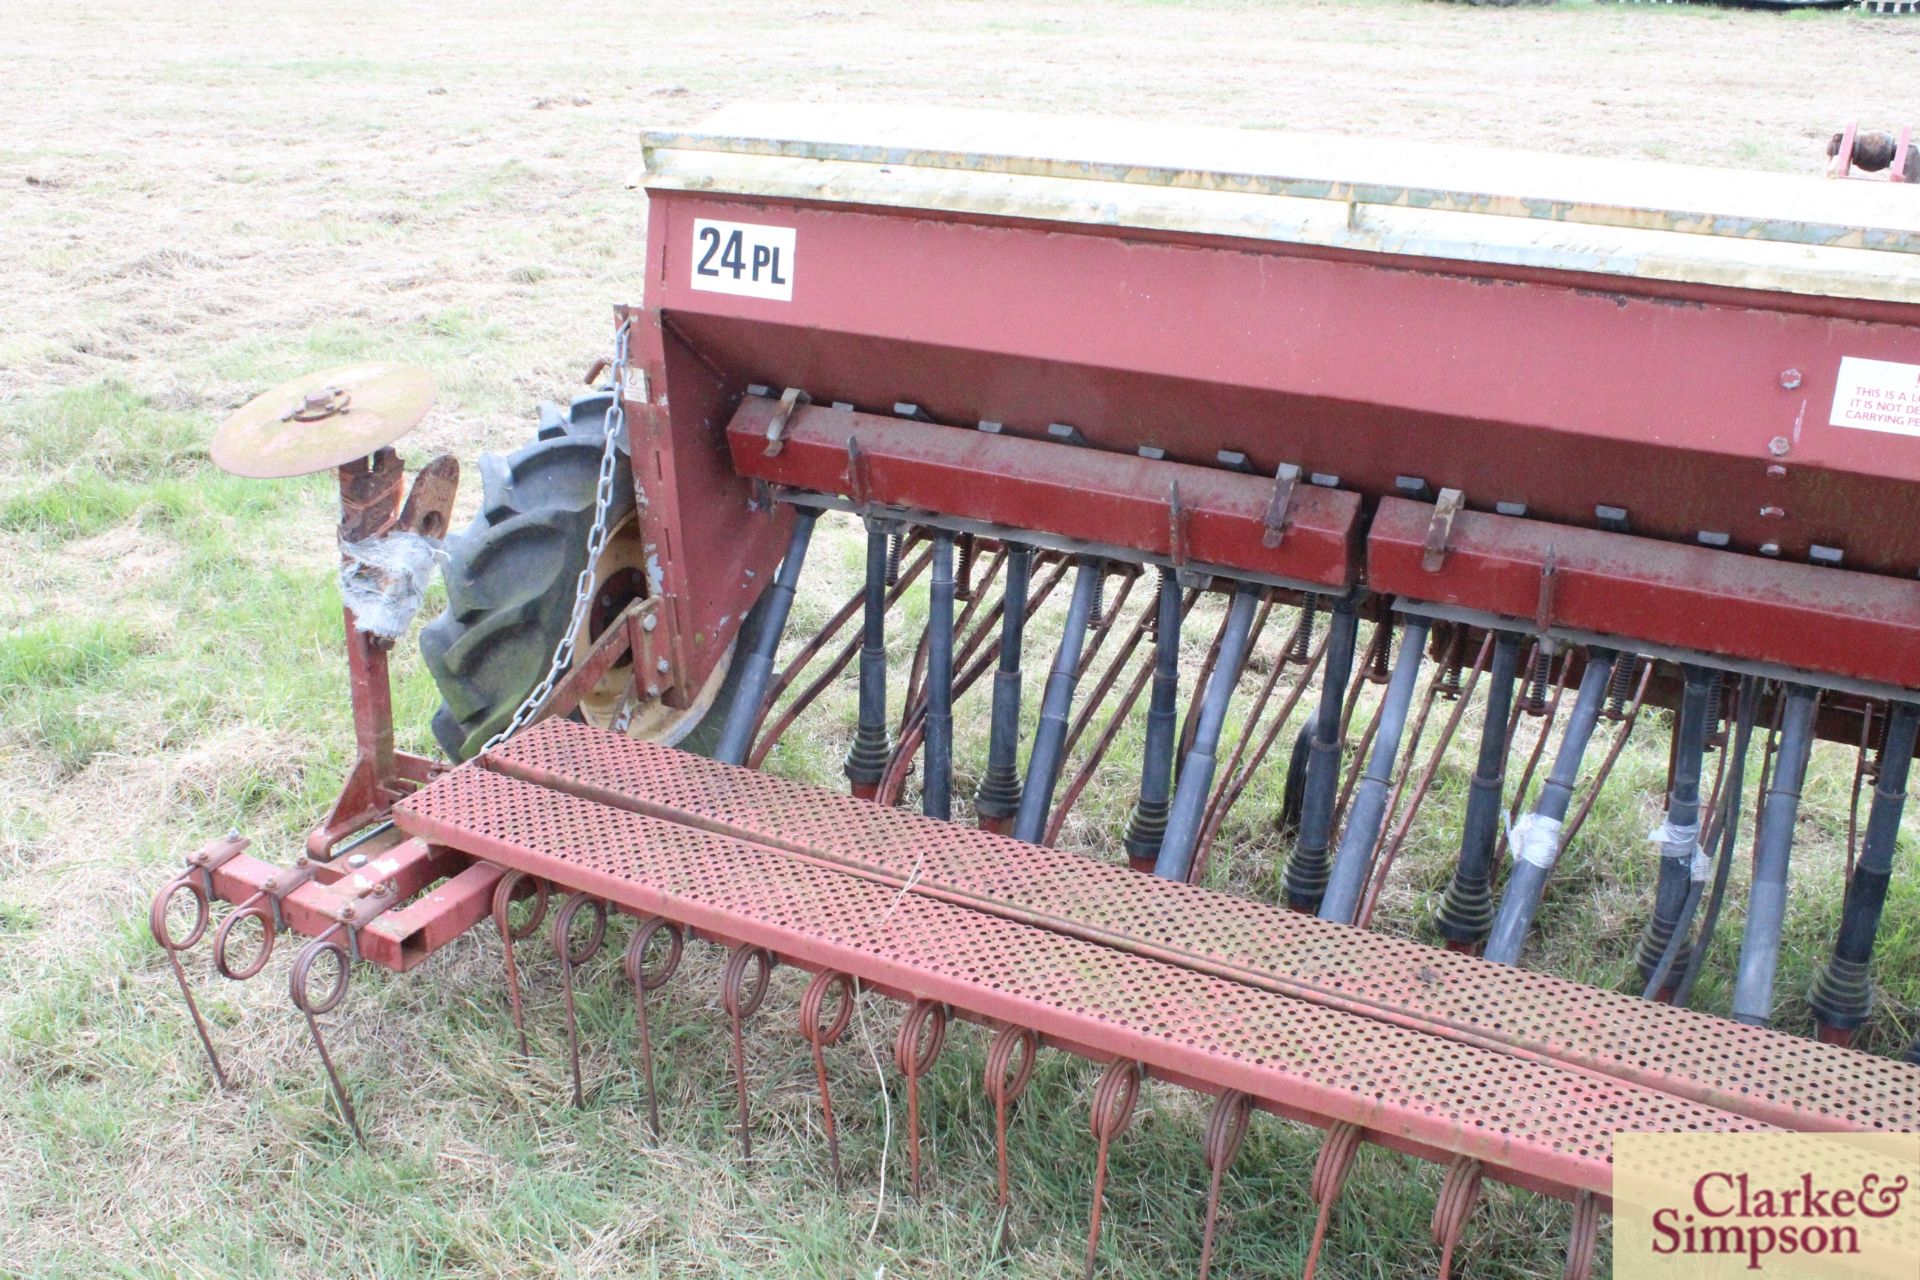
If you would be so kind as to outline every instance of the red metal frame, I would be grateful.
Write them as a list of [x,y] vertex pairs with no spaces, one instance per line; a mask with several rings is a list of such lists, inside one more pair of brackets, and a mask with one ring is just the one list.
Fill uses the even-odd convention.
[[[1277,529],[1269,526],[1277,481],[1220,469],[1148,459],[823,407],[799,407],[788,419],[777,449],[768,445],[767,431],[780,406],[770,399],[748,398],[736,413],[727,433],[735,470],[744,476],[814,492],[844,495],[855,502],[960,515],[974,521],[1109,546],[1185,564],[1218,566],[1343,591],[1353,583],[1360,521],[1359,495],[1300,483],[1288,487]],[[850,447],[861,461],[850,465]]]
[[1564,628],[1800,670],[1920,690],[1920,583],[1874,575],[1479,512],[1456,514],[1438,569],[1426,569],[1426,539],[1435,508],[1429,504],[1391,498],[1380,501],[1367,536],[1367,581],[1375,592],[1507,618],[1528,629]]

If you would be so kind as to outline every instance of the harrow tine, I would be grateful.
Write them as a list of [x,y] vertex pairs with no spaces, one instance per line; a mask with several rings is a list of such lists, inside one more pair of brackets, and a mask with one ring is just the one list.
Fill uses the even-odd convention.
[[859,704],[857,729],[844,761],[844,771],[855,797],[871,799],[880,782],[891,748],[887,723],[885,624],[888,592],[886,575],[891,534],[880,522],[871,522],[868,529],[862,641],[859,656]]
[[1204,1139],[1204,1151],[1210,1174],[1204,1222],[1202,1246],[1198,1269],[1198,1280],[1206,1280],[1210,1273],[1221,1186],[1225,1169],[1232,1163],[1244,1140],[1250,1123],[1253,1100],[1248,1094],[1235,1090],[1229,1090],[1219,1096],[1210,1112]]
[[1333,807],[1339,780],[1345,686],[1353,663],[1359,617],[1352,599],[1339,599],[1333,603],[1322,679],[1322,690],[1309,747],[1298,839],[1286,865],[1285,884],[1289,905],[1299,911],[1317,911],[1327,883]]
[[1513,742],[1521,715],[1539,719],[1541,723],[1506,811],[1506,825],[1497,842],[1498,851],[1505,852],[1510,842],[1511,825],[1518,819],[1531,787],[1534,776],[1558,717],[1558,712],[1572,669],[1570,655],[1562,659],[1555,677],[1551,656],[1537,642],[1533,650],[1532,673],[1528,678],[1526,696],[1510,713],[1507,735],[1508,743]]
[[1091,1200],[1089,1234],[1083,1275],[1089,1280],[1094,1274],[1100,1237],[1104,1190],[1107,1175],[1110,1146],[1130,1124],[1139,1089],[1141,1073],[1139,1065],[1131,1060],[1117,1059],[1110,1065],[1096,1086],[1091,1108],[1091,1127],[1097,1142],[1096,1168]]
[[[743,944],[731,950],[723,971],[721,987],[722,1004],[730,1020],[732,1057],[736,1086],[739,1117],[739,1137],[743,1161],[752,1159],[748,1093],[745,1070],[743,1028],[744,1021],[759,1009],[767,993],[774,961],[772,955],[763,949]],[[746,973],[749,964],[755,968],[755,976],[749,984]]]
[[[604,940],[608,922],[608,910],[605,902],[583,892],[576,892],[568,897],[555,913],[551,931],[551,941],[560,965],[567,1030],[573,1107],[583,1107],[583,1094],[574,988],[574,970],[597,954]],[[590,906],[595,916],[585,942],[576,950],[572,938],[572,927],[579,912]]]
[[1437,1280],[1449,1280],[1454,1256],[1460,1236],[1479,1198],[1483,1175],[1483,1166],[1481,1161],[1460,1155],[1450,1164],[1436,1201],[1430,1229],[1433,1241],[1443,1251]]
[[742,672],[713,757],[729,764],[741,764],[746,756],[764,703],[779,642],[783,634],[818,513],[810,508],[797,508],[794,515],[794,524],[788,549],[775,576],[766,609],[750,650],[741,656]]
[[1765,1026],[1770,1024],[1776,971],[1784,924],[1790,855],[1803,782],[1810,757],[1819,693],[1809,685],[1787,685],[1781,739],[1755,840],[1753,868],[1746,925],[1743,934],[1731,1007],[1732,1018],[1748,1025]]
[[1489,689],[1475,773],[1470,786],[1457,863],[1436,918],[1436,925],[1453,950],[1473,950],[1484,939],[1492,921],[1491,873],[1494,847],[1498,829],[1509,739],[1507,727],[1519,657],[1520,637],[1510,632],[1495,633]]
[[1599,1199],[1590,1191],[1583,1191],[1575,1198],[1563,1280],[1589,1280],[1599,1232],[1600,1210]]
[[993,684],[987,765],[976,792],[975,811],[981,828],[1003,833],[1020,805],[1021,783],[1016,768],[1021,692],[1021,660],[1032,550],[1021,543],[1007,546],[1007,579],[1002,602],[998,662]]
[[[517,870],[508,870],[497,883],[492,902],[491,915],[502,942],[512,1021],[518,1038],[520,1054],[523,1060],[529,1055],[524,1019],[522,991],[515,954],[515,943],[533,935],[544,919],[549,906],[550,890],[546,883]],[[524,883],[530,882],[537,898],[530,918],[516,929],[510,921],[510,905]]]
[[[178,956],[179,952],[195,945],[204,934],[210,917],[210,904],[207,889],[194,879],[195,869],[183,873],[164,884],[153,899],[149,920],[151,934],[165,953],[218,1086],[224,1090],[229,1083]],[[193,925],[184,939],[174,938],[167,920],[168,910],[176,894],[184,889],[191,895],[195,904],[195,917]]]
[[1007,1112],[1027,1089],[1036,1061],[1039,1037],[1031,1028],[1004,1023],[996,1032],[987,1052],[984,1083],[995,1109],[997,1192],[996,1206],[1001,1222],[1001,1249],[1006,1250],[1010,1240],[1010,1201],[1007,1132]]
[[[820,1095],[823,1125],[828,1143],[832,1176],[836,1191],[843,1188],[841,1154],[823,1050],[839,1043],[853,1016],[857,991],[853,980],[846,974],[824,969],[815,974],[804,991],[799,1006],[799,1024],[802,1037],[809,1043]],[[830,993],[837,997],[831,1020],[822,1017]]]
[[[630,941],[624,957],[624,969],[635,993],[636,1033],[645,1081],[649,1123],[657,1140],[661,1134],[656,1085],[646,999],[647,992],[663,988],[678,968],[684,949],[684,935],[680,926],[661,917],[650,917],[640,923]],[[654,938],[663,932],[667,935],[668,952],[658,966],[650,971],[647,967],[647,953]]]
[[1613,652],[1595,648],[1589,652],[1579,691],[1550,774],[1531,812],[1513,830],[1515,860],[1506,883],[1484,953],[1488,960],[1509,965],[1517,963],[1548,878],[1561,850],[1562,826],[1586,750],[1590,742],[1612,672]]
[[[334,939],[345,927],[337,922],[308,943],[294,960],[289,979],[291,1000],[305,1017],[311,1041],[328,1076],[335,1098],[357,1141],[364,1148],[367,1144],[350,1095],[325,1044],[318,1019],[338,1007],[346,995],[351,974],[352,958],[348,948]],[[337,967],[337,976],[332,986],[317,1000],[310,990],[313,966],[325,954],[333,954]]]
[[943,820],[951,818],[954,606],[953,534],[937,530],[934,540],[928,623],[929,653],[926,688],[927,706],[923,747],[923,814]]
[[1083,557],[1079,562],[1071,601],[1056,657],[1047,682],[1027,774],[1012,832],[1015,838],[1036,844],[1042,837],[1060,767],[1062,751],[1082,647],[1085,641],[1093,598],[1104,571],[1098,559]]
[[1372,854],[1380,839],[1387,814],[1388,793],[1422,663],[1430,623],[1425,617],[1408,616],[1401,627],[1401,649],[1381,705],[1380,726],[1365,772],[1352,802],[1318,914],[1322,919],[1351,924],[1367,882]]
[[1363,1137],[1362,1130],[1351,1122],[1338,1122],[1330,1128],[1315,1163],[1310,1186],[1312,1198],[1319,1207],[1303,1273],[1303,1280],[1313,1280],[1324,1243],[1332,1209],[1342,1190]]
[[1178,660],[1181,636],[1182,593],[1175,575],[1163,568],[1158,571],[1152,687],[1148,708],[1138,797],[1123,842],[1135,869],[1150,870],[1162,844],[1171,794],[1174,738],[1177,726]]
[[1675,958],[1667,957],[1669,941],[1674,938],[1685,902],[1695,882],[1704,880],[1700,839],[1702,807],[1700,789],[1706,746],[1711,727],[1709,703],[1719,680],[1718,674],[1691,663],[1683,666],[1683,694],[1673,733],[1674,749],[1672,776],[1664,822],[1650,837],[1660,848],[1660,863],[1653,910],[1643,931],[1635,960],[1648,999],[1660,995],[1654,980],[1656,971],[1684,961],[1684,940]]
[[1809,998],[1817,1017],[1821,1039],[1844,1044],[1865,1020],[1871,1005],[1870,963],[1882,915],[1916,739],[1920,734],[1920,706],[1896,701],[1890,706],[1861,854],[1849,880],[1832,956],[1814,981]]
[[1177,780],[1153,873],[1164,878],[1185,880],[1190,872],[1200,829],[1217,764],[1216,755],[1229,703],[1246,660],[1252,637],[1253,616],[1264,592],[1245,584],[1235,588],[1218,660],[1190,719],[1198,726]]
[[922,1196],[922,1163],[920,1147],[919,1104],[918,1079],[932,1067],[944,1044],[948,1016],[945,1006],[935,1001],[915,1000],[905,1012],[895,1043],[895,1061],[906,1080],[908,1105],[907,1134],[911,1192],[916,1200]]

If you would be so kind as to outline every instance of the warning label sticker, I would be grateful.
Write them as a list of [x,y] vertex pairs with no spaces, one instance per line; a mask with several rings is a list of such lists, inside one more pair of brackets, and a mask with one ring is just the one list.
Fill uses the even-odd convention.
[[1830,417],[1832,426],[1879,431],[1920,437],[1920,365],[1852,357],[1842,357]]

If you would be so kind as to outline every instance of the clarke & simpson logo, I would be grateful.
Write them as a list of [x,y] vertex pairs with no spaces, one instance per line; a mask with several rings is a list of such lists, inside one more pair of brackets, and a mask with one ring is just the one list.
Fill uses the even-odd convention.
[[1615,1247],[1614,1274],[1622,1280],[1670,1276],[1825,1277],[1916,1277],[1920,1270],[1920,1135],[1914,1134],[1616,1134],[1614,1150]]

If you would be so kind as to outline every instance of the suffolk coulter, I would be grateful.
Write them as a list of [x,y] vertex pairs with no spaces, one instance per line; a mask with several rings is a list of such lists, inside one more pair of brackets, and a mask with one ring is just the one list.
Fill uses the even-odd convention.
[[[574,973],[626,918],[637,1049],[656,1130],[649,1004],[694,939],[730,950],[723,974],[743,1156],[753,1135],[744,1026],[763,1009],[776,964],[811,970],[796,1025],[815,1066],[833,1176],[841,1161],[826,1068],[859,1002],[899,1001],[907,1179],[923,1179],[919,1085],[957,1019],[983,1023],[1007,1204],[1006,1122],[1043,1050],[1102,1063],[1089,1115],[1097,1164],[1085,1259],[1097,1269],[1104,1169],[1151,1077],[1216,1099],[1197,1150],[1211,1174],[1199,1271],[1209,1268],[1224,1177],[1257,1110],[1326,1131],[1312,1181],[1315,1262],[1356,1149],[1369,1142],[1447,1166],[1432,1225],[1447,1262],[1487,1179],[1575,1202],[1566,1273],[1587,1273],[1619,1130],[1920,1129],[1920,1064],[1858,1052],[1920,711],[1920,451],[1920,222],[1903,186],[1132,126],[1123,131],[991,116],[787,107],[726,110],[699,129],[646,135],[647,266],[582,399],[544,409],[534,442],[480,465],[483,496],[471,525],[449,533],[457,467],[436,458],[406,491],[393,442],[425,412],[430,387],[388,365],[331,371],[257,400],[221,431],[215,457],[251,475],[338,468],[347,647],[360,756],[333,811],[289,869],[253,860],[237,835],[199,849],[155,902],[155,932],[179,975],[218,898],[237,905],[212,936],[213,963],[230,979],[259,973],[277,932],[306,935],[290,984],[346,1120],[360,1127],[332,1056],[354,1040],[336,1018],[355,964],[408,970],[466,929],[491,922],[506,952],[503,999],[524,1042],[521,949],[550,921],[580,1099]],[[1631,735],[1671,734],[1663,820],[1644,847],[1603,853],[1650,861],[1631,991],[1597,990],[1536,970],[1528,946],[1615,762]],[[1818,738],[1858,752],[1845,901],[1811,992],[1776,981],[1789,895],[1810,888],[1793,858],[1802,781]],[[448,602],[420,639],[445,701],[432,726],[446,760],[395,750],[385,663],[439,561]],[[812,636],[788,626],[823,536],[865,547],[859,586]],[[1236,804],[1286,835],[1266,901],[1210,889],[1233,867]],[[757,771],[795,730],[844,751],[845,795]],[[1421,816],[1455,738],[1472,767],[1452,830]],[[1395,880],[1396,859],[1416,833],[1458,850],[1444,885]],[[1724,1009],[1688,1008],[1718,932],[1739,934]],[[1370,930],[1387,887],[1425,895],[1421,942]],[[1806,1001],[1817,1039],[1770,1030],[1778,1011]],[[265,936],[246,958],[228,954],[240,920]],[[1123,815],[1082,803],[1124,791]],[[185,894],[193,928],[168,927]]]

